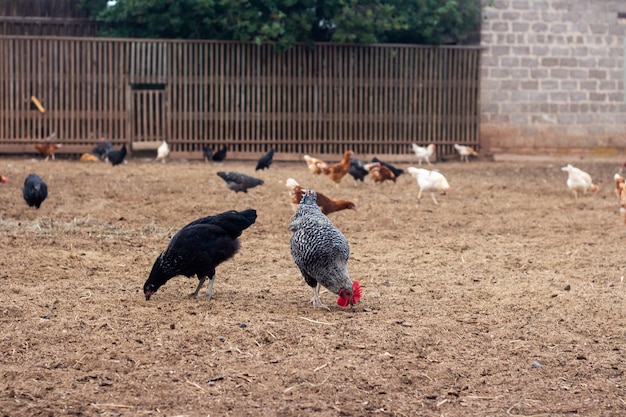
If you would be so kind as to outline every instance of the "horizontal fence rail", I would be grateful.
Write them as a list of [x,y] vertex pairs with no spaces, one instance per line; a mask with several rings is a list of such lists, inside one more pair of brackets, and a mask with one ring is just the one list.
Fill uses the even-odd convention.
[[237,42],[0,36],[0,152],[23,149],[52,135],[69,150],[93,145],[101,136],[118,143],[128,143],[136,150],[156,148],[161,141],[167,140],[173,152],[201,155],[202,145],[207,144],[215,148],[225,145],[234,153],[256,155],[273,146],[279,154],[341,154],[350,147],[357,154],[408,154],[412,143],[436,143],[438,155],[454,154],[453,144],[479,145],[479,83],[480,49],[473,47],[430,47],[403,45],[353,45],[321,44],[313,48],[299,45],[284,53],[278,53],[273,46]]

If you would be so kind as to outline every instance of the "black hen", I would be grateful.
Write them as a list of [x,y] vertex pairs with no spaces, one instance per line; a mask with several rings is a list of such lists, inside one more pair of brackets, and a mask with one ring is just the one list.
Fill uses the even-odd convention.
[[353,177],[356,187],[358,181],[364,182],[364,178],[370,173],[365,167],[365,163],[355,158],[351,158],[350,163],[349,174]]
[[261,157],[258,161],[255,171],[267,169],[269,169],[269,168],[273,161],[273,157],[275,152],[274,148],[271,148],[268,153],[267,153]]
[[27,203],[29,207],[34,207],[37,209],[39,209],[43,201],[47,198],[48,192],[46,183],[38,175],[30,173],[25,180],[23,188],[23,197]]
[[120,150],[112,150],[108,152],[107,157],[109,161],[113,166],[121,164],[124,160],[125,157],[127,153],[126,144],[123,144]]
[[206,163],[207,162],[212,158],[214,152],[213,148],[208,145],[202,145],[203,157]]
[[225,145],[223,148],[216,152],[212,155],[212,160],[217,162],[221,162],[225,160],[226,158],[227,152],[227,148]]
[[143,288],[144,294],[147,301],[163,285],[170,279],[179,275],[190,277],[197,275],[199,282],[195,292],[190,296],[197,296],[199,291],[206,280],[209,279],[207,294],[209,300],[212,295],[212,290],[217,266],[235,255],[239,249],[240,245],[238,238],[243,231],[255,223],[257,217],[256,210],[248,209],[239,212],[232,210],[217,215],[201,218],[190,223],[178,231],[172,238],[167,248],[159,255]]
[[400,176],[400,175],[404,173],[404,169],[397,168],[390,164],[379,160],[377,157],[373,157],[372,160],[373,163],[379,162],[382,165],[386,167],[392,171],[396,178]]
[[223,172],[221,171],[216,173],[220,177],[227,183],[227,187],[232,190],[236,192],[241,192],[247,193],[248,189],[264,184],[264,180],[257,178],[244,174],[236,172]]

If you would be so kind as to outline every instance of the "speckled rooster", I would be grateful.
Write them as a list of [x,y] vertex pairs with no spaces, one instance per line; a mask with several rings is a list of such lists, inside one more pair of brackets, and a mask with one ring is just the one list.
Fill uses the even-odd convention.
[[308,189],[304,194],[297,210],[292,220],[289,228],[293,233],[290,244],[291,253],[306,282],[313,289],[313,306],[330,309],[321,302],[319,295],[320,286],[323,286],[333,293],[338,294],[337,304],[343,307],[358,303],[361,296],[361,291],[358,281],[351,282],[347,268],[347,262],[349,258],[349,244],[345,237],[321,211],[316,202],[316,192]]

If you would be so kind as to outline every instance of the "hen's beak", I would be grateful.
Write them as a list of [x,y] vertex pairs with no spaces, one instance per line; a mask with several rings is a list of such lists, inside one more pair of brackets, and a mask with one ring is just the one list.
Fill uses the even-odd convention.
[[145,292],[145,300],[148,301],[149,301],[152,294],[153,294],[155,293],[149,290],[148,290],[146,291]]

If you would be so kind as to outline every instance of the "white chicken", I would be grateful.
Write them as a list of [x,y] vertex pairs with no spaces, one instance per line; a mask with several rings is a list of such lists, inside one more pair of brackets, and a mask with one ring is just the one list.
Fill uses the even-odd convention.
[[479,156],[478,152],[477,152],[472,148],[471,147],[462,145],[454,144],[454,147],[459,154],[460,156],[461,161],[469,162],[469,156]]
[[429,165],[431,165],[430,159],[434,153],[435,149],[435,145],[432,143],[425,147],[420,146],[412,142],[412,147],[413,151],[417,157],[420,166],[423,160]]
[[442,194],[446,194],[449,192],[450,188],[448,181],[440,172],[434,170],[430,171],[425,169],[413,167],[409,167],[407,170],[409,174],[415,178],[419,187],[418,202],[419,203],[423,191],[429,192],[434,203],[438,204],[434,194],[438,192]]
[[568,178],[566,183],[568,187],[572,190],[576,199],[578,198],[579,194],[586,194],[588,191],[594,193],[598,192],[598,186],[595,184],[593,184],[591,176],[587,173],[575,167],[570,164],[566,166],[561,168],[562,171],[568,172]]
[[158,147],[156,160],[159,161],[159,160],[163,163],[165,163],[167,158],[168,157],[170,153],[170,149],[166,141],[163,141],[161,145]]

